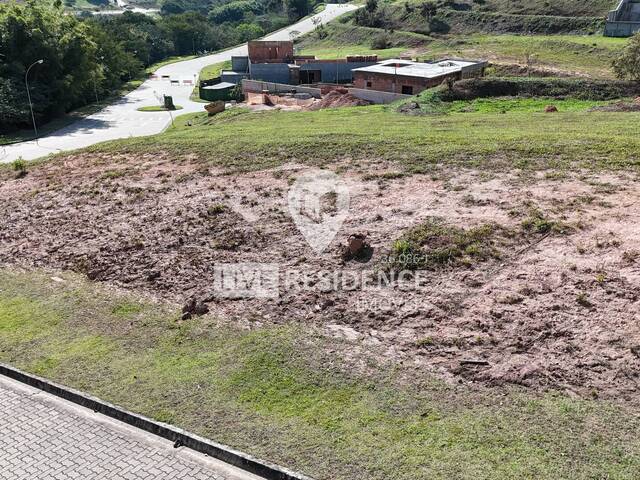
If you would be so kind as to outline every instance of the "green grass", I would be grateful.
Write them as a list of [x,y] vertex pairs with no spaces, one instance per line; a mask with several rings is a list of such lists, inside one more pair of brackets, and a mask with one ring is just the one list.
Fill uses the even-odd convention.
[[[155,105],[153,106],[146,106],[138,108],[137,110],[143,112],[162,112],[171,111],[167,109],[163,106]],[[183,107],[179,105],[174,105],[175,107],[172,111],[180,110],[184,108]]]
[[185,55],[183,56],[175,56],[167,58],[159,62],[154,63],[145,69],[146,74],[151,74],[160,68],[167,65],[179,62],[193,59],[199,57],[196,55]]
[[392,47],[385,50],[373,50],[371,46],[374,38],[382,33],[382,30],[341,24],[334,21],[327,29],[328,35],[326,39],[318,40],[311,34],[302,38],[298,45],[300,53],[316,55],[320,58],[341,58],[349,54],[377,54],[382,58],[396,57],[402,54],[409,54],[420,59],[436,60],[447,57],[458,57],[474,59],[485,59],[500,63],[517,64],[525,64],[527,55],[531,56],[532,66],[556,70],[567,73],[576,73],[593,77],[614,78],[610,63],[613,57],[626,43],[627,39],[606,37],[599,35],[512,35],[481,34],[447,35],[436,38],[409,32],[396,31],[387,34]]
[[285,326],[238,330],[205,317],[178,324],[179,312],[171,306],[149,303],[93,285],[69,274],[62,274],[65,283],[51,281],[50,275],[0,270],[0,360],[90,393],[134,411],[183,427],[269,460],[295,468],[320,480],[363,479],[419,480],[424,479],[603,478],[634,479],[640,469],[640,421],[637,411],[598,400],[574,400],[559,394],[533,395],[522,390],[502,389],[496,392],[444,385],[412,370],[409,381],[402,369],[388,370],[363,353],[368,373],[356,374],[342,354],[358,355],[347,341],[328,340],[309,327]]
[[455,113],[466,114],[473,113],[486,114],[505,113],[509,112],[518,113],[539,113],[543,112],[546,106],[552,105],[557,107],[560,112],[584,112],[594,107],[605,105],[612,102],[571,99],[539,98],[497,97],[499,98],[481,98],[468,101],[463,101],[441,102],[435,101],[431,106],[431,111],[439,113]]
[[[498,13],[510,14],[533,15],[584,16],[604,16],[610,10],[615,8],[616,2],[609,0],[485,0],[480,2],[472,0],[459,0],[455,3],[471,5],[474,10]],[[396,0],[391,3],[397,5],[404,6],[407,0]],[[419,4],[424,0],[408,0],[408,4]]]
[[314,55],[319,59],[329,59],[344,58],[349,55],[378,55],[379,59],[385,59],[398,57],[408,50],[408,47],[393,47],[385,49],[372,49],[370,44],[359,44],[345,45],[335,44],[328,42],[319,42],[317,45],[306,47],[298,52],[302,55]]
[[[296,41],[296,52],[305,55],[314,55],[321,59],[328,59],[343,58],[349,55],[377,55],[381,58],[392,58],[404,53],[411,48],[423,44],[430,38],[416,33],[398,31],[385,33],[380,29],[342,25],[338,19],[325,28],[327,37],[319,40],[314,33],[307,34]],[[372,49],[373,40],[383,34],[389,43],[389,48],[383,49]]]
[[199,81],[208,80],[215,78],[220,76],[222,70],[230,70],[232,65],[230,60],[214,64],[205,67],[200,71],[199,76]]
[[[640,117],[639,113],[622,113],[567,111],[551,114],[523,111],[425,116],[413,116],[396,113],[394,107],[372,106],[304,112],[272,112],[252,113],[242,109],[234,109],[211,118],[204,114],[191,114],[178,117],[174,127],[159,135],[115,141],[89,147],[88,151],[138,154],[152,152],[168,153],[178,159],[188,155],[221,167],[242,170],[275,166],[289,161],[304,162],[315,165],[349,159],[352,167],[357,169],[360,161],[373,159],[394,161],[408,172],[429,172],[444,166],[461,166],[498,171],[521,169],[602,168],[638,168],[640,144],[635,125]],[[282,136],[283,131],[296,133]]]
[[609,10],[615,8],[616,2],[609,0],[486,0],[486,2],[478,3],[483,11],[517,14],[540,15],[579,16],[605,16]]
[[436,40],[426,46],[426,56],[433,59],[450,56],[456,57],[488,59],[504,63],[515,63],[524,64],[526,55],[533,55],[533,66],[553,68],[563,71],[580,73],[597,77],[613,77],[611,66],[612,55],[626,44],[626,39],[612,38],[597,36],[541,35],[494,35],[477,34]]

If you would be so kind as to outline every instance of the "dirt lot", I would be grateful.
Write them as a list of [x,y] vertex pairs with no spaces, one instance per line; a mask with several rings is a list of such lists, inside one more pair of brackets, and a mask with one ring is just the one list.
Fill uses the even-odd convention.
[[[211,169],[194,160],[179,163],[157,156],[137,157],[79,154],[34,168],[23,179],[8,171],[0,173],[0,263],[80,271],[93,280],[118,284],[182,303],[193,297],[207,304],[212,314],[234,319],[250,327],[272,322],[304,322],[321,326],[333,335],[359,339],[364,347],[376,345],[384,350],[387,358],[427,370],[450,382],[477,382],[487,385],[518,384],[539,390],[558,389],[577,395],[630,400],[637,398],[640,377],[640,186],[633,176],[574,172],[560,176],[539,174],[494,176],[468,170],[433,176],[402,176],[386,165],[375,165],[359,171],[333,165],[350,188],[351,202],[348,217],[330,247],[318,256],[307,244],[288,214],[287,192],[293,180],[307,168],[293,163],[275,170],[229,175]],[[479,227],[486,233],[479,246],[475,243],[454,260],[427,265],[416,281],[364,289],[326,290],[321,280],[302,290],[282,289],[279,299],[221,300],[213,293],[215,263],[251,262],[277,263],[280,269],[315,274],[322,272],[386,272],[384,258],[393,251],[395,241],[431,220],[461,235]],[[345,261],[341,254],[350,234],[365,233],[373,250],[370,258]],[[432,238],[431,242],[447,242],[446,235]]]

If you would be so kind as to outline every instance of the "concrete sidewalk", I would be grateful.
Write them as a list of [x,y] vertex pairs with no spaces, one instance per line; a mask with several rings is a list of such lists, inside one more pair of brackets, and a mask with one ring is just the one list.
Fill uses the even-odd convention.
[[184,447],[174,448],[173,444],[169,441],[0,375],[0,480],[55,480],[59,479],[106,480],[116,479],[139,480],[173,479],[186,480],[260,480],[261,478]]

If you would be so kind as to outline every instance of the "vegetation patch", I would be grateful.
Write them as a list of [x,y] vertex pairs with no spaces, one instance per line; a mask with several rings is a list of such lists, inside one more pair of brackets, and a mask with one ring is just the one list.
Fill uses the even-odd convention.
[[543,15],[531,15],[509,14],[489,12],[463,11],[448,10],[441,15],[441,21],[449,26],[448,33],[490,32],[494,34],[509,33],[542,34],[590,34],[599,33],[603,30],[605,22],[602,17],[574,17]]
[[303,55],[314,55],[319,58],[324,59],[343,58],[349,55],[377,55],[381,58],[391,58],[396,57],[408,50],[423,45],[431,39],[423,35],[409,32],[395,31],[389,33],[376,28],[362,27],[337,22],[333,22],[324,28],[322,38],[318,39],[315,33],[311,33],[296,40],[296,46]]
[[502,236],[507,232],[496,225],[489,224],[467,229],[457,227],[446,224],[442,219],[431,218],[420,225],[412,228],[394,243],[390,257],[390,268],[397,271],[404,270],[430,269],[448,266],[470,266],[477,262],[500,257],[497,241],[498,236]]
[[[469,100],[479,98],[516,96],[533,98],[537,97],[570,98],[580,100],[590,100],[595,101],[616,99],[637,96],[640,92],[640,84],[636,82],[610,81],[583,79],[556,78],[478,78],[462,80],[455,83],[451,89],[442,89],[439,94],[443,100]],[[430,92],[423,94],[428,96]]]
[[166,107],[162,106],[146,106],[138,108],[137,110],[143,112],[163,112],[174,111],[183,109],[183,107],[179,105],[174,105],[174,109],[167,109]]
[[[473,166],[491,171],[504,171],[517,165],[528,169],[582,167],[589,169],[637,168],[638,162],[634,119],[639,113],[591,112],[561,112],[554,114],[516,112],[428,117],[403,115],[394,111],[397,107],[372,106],[305,112],[280,112],[252,113],[242,109],[234,109],[214,117],[208,117],[206,113],[181,116],[175,120],[175,126],[158,135],[114,141],[89,147],[87,151],[125,154],[160,153],[180,158],[187,156],[224,168],[241,170],[267,168],[293,160],[313,165],[344,158],[359,159],[381,159],[395,162],[407,172],[427,172],[445,165]],[[295,136],[279,135],[285,128],[296,132]]]

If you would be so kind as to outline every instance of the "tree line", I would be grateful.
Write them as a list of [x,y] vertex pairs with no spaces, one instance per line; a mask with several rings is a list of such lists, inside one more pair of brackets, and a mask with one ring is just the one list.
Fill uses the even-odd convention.
[[[169,57],[203,53],[221,49],[259,37],[309,13],[313,7],[312,0],[240,0],[224,3],[189,2],[193,0],[166,0],[162,9],[163,14],[156,18],[128,11],[120,15],[93,15],[79,16],[64,10],[61,0],[50,3],[34,0],[23,3],[0,3],[0,133],[29,126],[31,121],[25,81],[25,74],[30,65],[41,59],[45,62],[33,66],[28,77],[36,120],[41,124],[71,110],[107,96],[118,90],[124,83],[140,76],[146,67]],[[208,11],[202,12],[202,5],[207,5]]]

